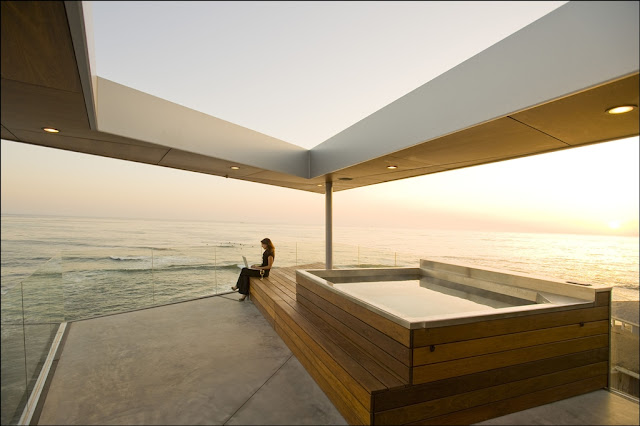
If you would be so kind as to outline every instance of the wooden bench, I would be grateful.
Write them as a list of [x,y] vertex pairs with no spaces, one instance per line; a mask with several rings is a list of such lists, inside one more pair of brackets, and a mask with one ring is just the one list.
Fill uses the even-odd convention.
[[[372,424],[373,395],[378,392],[407,385],[397,375],[382,366],[364,350],[327,322],[296,300],[295,270],[299,268],[280,268],[272,270],[268,278],[251,278],[251,300],[275,329],[303,365],[350,424]],[[304,268],[323,268],[322,264],[304,265]]]

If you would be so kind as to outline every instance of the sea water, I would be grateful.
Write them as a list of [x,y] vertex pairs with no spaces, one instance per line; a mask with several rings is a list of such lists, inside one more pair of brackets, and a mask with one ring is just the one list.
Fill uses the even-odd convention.
[[[220,290],[234,284],[244,254],[250,263],[261,262],[260,239],[270,237],[276,246],[276,266],[291,266],[324,261],[324,227],[320,225],[304,225],[210,222],[200,222],[14,215],[1,215],[1,275],[2,293],[22,282],[48,262],[61,262],[59,270],[67,286],[80,286],[88,279],[94,283],[111,282],[135,276],[139,285],[153,272],[155,281],[161,280],[168,286],[205,280]],[[576,282],[610,285],[614,288],[614,300],[638,300],[639,262],[639,242],[638,237],[461,231],[424,229],[334,227],[334,265],[343,267],[376,266],[417,266],[420,258],[494,268]]]

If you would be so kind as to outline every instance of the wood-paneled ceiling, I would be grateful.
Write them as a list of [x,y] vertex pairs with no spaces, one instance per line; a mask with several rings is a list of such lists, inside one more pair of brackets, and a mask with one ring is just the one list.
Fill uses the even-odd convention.
[[[314,178],[302,177],[166,146],[150,141],[143,141],[98,131],[91,128],[65,6],[65,2],[2,1],[1,135],[3,139],[138,162],[320,193],[324,193],[324,182],[332,181],[335,191],[549,152],[638,135],[638,109],[626,114],[612,116],[603,112],[611,106],[626,104],[638,105],[639,79],[637,72],[546,103],[440,137]],[[60,129],[58,134],[45,133],[42,128],[48,126]],[[230,166],[240,166],[239,170],[232,170]]]

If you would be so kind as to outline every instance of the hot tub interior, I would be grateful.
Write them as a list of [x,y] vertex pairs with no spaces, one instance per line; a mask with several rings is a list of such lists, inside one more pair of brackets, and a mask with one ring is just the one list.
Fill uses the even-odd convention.
[[443,281],[437,282],[433,279],[428,277],[406,280],[380,280],[376,277],[363,277],[358,281],[341,282],[340,278],[332,282],[334,288],[390,313],[409,320],[426,316],[450,314],[461,312],[472,312],[535,304],[536,301],[529,300],[461,284]]

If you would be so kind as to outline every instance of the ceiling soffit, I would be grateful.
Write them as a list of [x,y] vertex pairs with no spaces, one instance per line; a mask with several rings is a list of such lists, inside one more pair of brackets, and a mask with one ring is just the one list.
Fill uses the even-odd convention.
[[[605,110],[613,106],[629,104],[638,105],[639,77],[638,73],[513,115],[485,123],[445,136],[372,160],[331,173],[332,178],[353,178],[349,183],[350,187],[368,185],[483,164],[550,152],[638,135],[639,131],[639,116],[637,108],[630,113],[618,115],[605,114]],[[396,169],[388,170],[386,165],[396,165]]]

